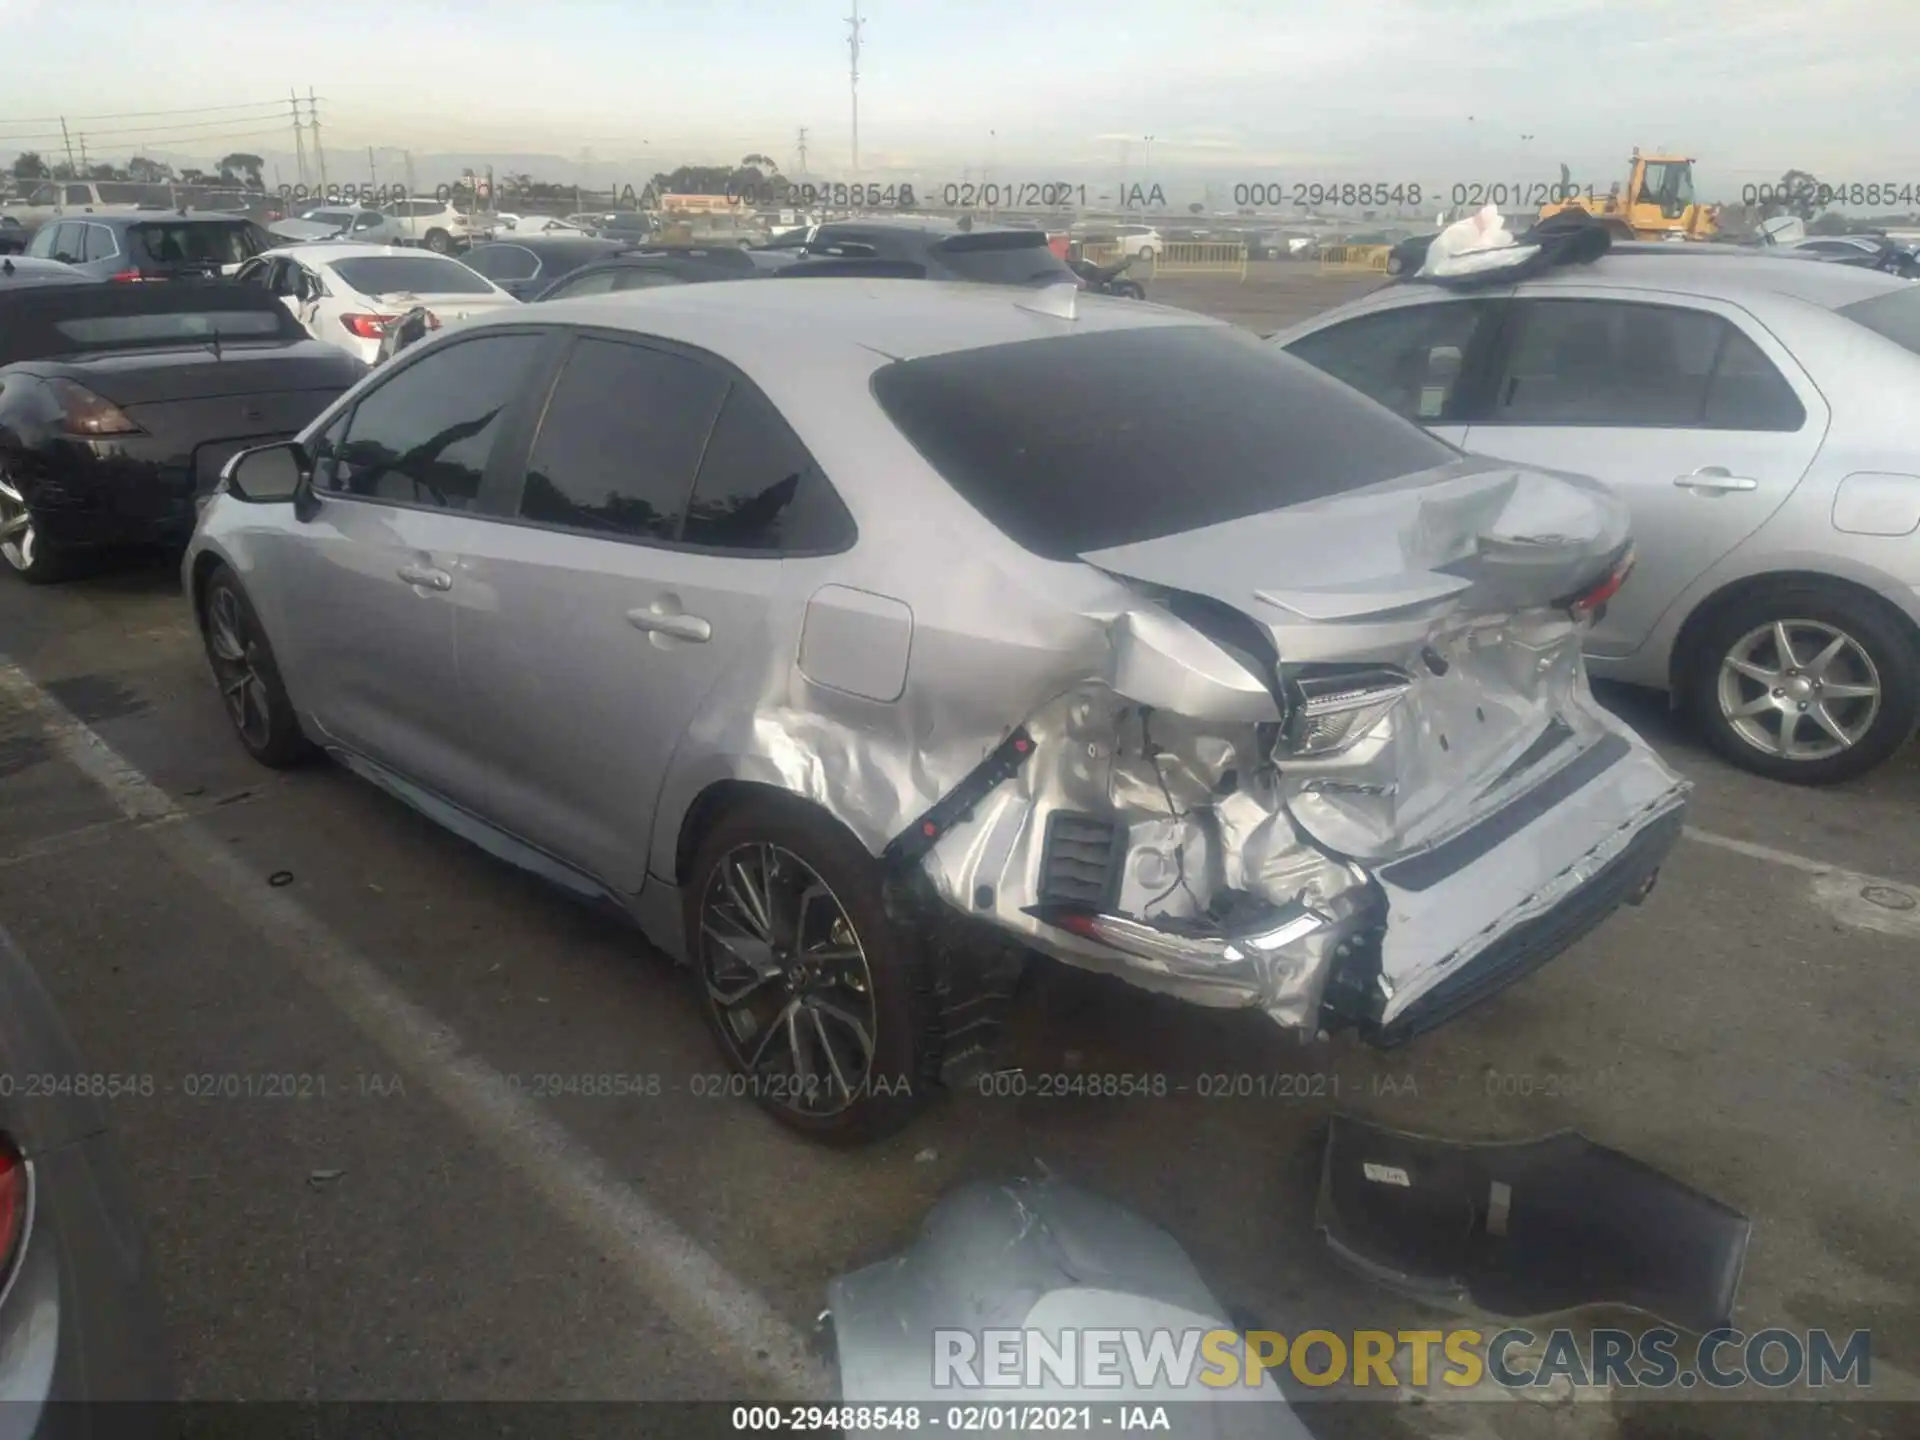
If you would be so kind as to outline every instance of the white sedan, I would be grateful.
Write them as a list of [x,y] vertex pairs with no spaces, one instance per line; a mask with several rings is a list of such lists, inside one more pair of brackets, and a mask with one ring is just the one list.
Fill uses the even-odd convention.
[[502,215],[498,217],[503,228],[519,238],[532,235],[583,236],[593,234],[586,227],[559,218],[540,215],[522,215],[510,216]]
[[262,286],[278,296],[316,338],[349,351],[369,364],[376,363],[387,327],[416,306],[428,309],[432,328],[521,302],[457,260],[429,252],[341,242],[277,247],[244,263],[235,279]]

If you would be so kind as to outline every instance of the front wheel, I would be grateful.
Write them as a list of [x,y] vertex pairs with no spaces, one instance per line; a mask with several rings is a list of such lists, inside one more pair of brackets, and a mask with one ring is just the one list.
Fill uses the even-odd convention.
[[729,1092],[752,1099],[783,1125],[829,1143],[862,1144],[897,1129],[916,1113],[936,1082],[929,1019],[933,1009],[924,958],[887,915],[878,864],[852,835],[827,816],[778,797],[741,803],[718,819],[699,844],[684,893],[686,937],[703,1011],[732,1073]]
[[260,763],[275,769],[288,768],[310,755],[314,748],[302,731],[277,669],[277,664],[258,617],[234,573],[223,565],[209,578],[204,593],[201,620],[205,648],[231,722],[243,747]]
[[1136,260],[1140,263],[1152,265],[1155,259],[1155,250],[1150,246],[1142,246],[1135,254]]
[[440,229],[431,229],[424,238],[424,247],[437,254],[449,254],[452,249],[452,239],[449,233]]
[[1146,292],[1143,286],[1137,282],[1127,281],[1116,281],[1111,288],[1111,293],[1119,297],[1143,301],[1146,297]]
[[1707,622],[1692,653],[1685,702],[1707,740],[1722,757],[1748,771],[1792,783],[1823,785],[1855,778],[1883,762],[1911,738],[1920,717],[1920,658],[1904,625],[1882,605],[1846,586],[1805,580],[1763,586],[1722,609]]

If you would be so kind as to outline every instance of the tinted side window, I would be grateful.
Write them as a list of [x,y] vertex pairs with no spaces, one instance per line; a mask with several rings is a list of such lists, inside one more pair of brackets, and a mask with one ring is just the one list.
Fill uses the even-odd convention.
[[608,270],[584,275],[561,282],[548,298],[556,299],[610,293],[615,287],[617,272]]
[[464,262],[481,275],[494,281],[527,279],[535,275],[539,268],[539,262],[533,253],[521,247],[510,246],[485,246],[474,249],[464,258]]
[[1789,385],[1753,342],[1717,314],[1675,306],[1586,300],[1531,300],[1520,302],[1518,330],[1494,397],[1490,422],[1513,424],[1798,430],[1806,415]]
[[675,540],[695,475],[728,382],[714,371],[677,355],[632,344],[586,337],[577,341],[551,394],[529,460],[520,513],[523,518],[545,524],[657,540]]
[[1286,347],[1291,353],[1406,418],[1432,424],[1455,420],[1458,403],[1456,389],[1466,355],[1495,312],[1491,305],[1464,301],[1403,307],[1364,315],[1305,337]]
[[367,395],[355,408],[334,474],[325,483],[317,472],[315,483],[338,493],[409,504],[467,510],[475,507],[488,457],[514,399],[523,391],[542,339],[532,335],[500,335],[459,341],[419,360]]
[[708,442],[681,536],[688,543],[735,549],[775,552],[828,552],[844,548],[854,540],[855,526],[835,492],[767,398],[747,384],[734,384]]
[[89,262],[110,259],[119,253],[118,243],[112,231],[102,225],[85,225],[83,229],[82,243],[83,249],[77,258],[84,262]]
[[65,203],[70,206],[89,206],[93,204],[93,197],[89,186],[85,184],[69,184],[66,188],[66,194]]

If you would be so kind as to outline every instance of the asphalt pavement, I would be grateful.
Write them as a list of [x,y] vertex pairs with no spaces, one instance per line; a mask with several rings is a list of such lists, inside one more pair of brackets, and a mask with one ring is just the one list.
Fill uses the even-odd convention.
[[[232,741],[172,569],[154,563],[46,589],[0,583],[0,920],[40,971],[96,1071],[152,1081],[108,1106],[148,1219],[184,1393],[206,1400],[534,1400],[765,1398],[804,1393],[823,1373],[813,1334],[829,1277],[903,1246],[933,1201],[959,1181],[1046,1169],[1104,1191],[1172,1231],[1237,1314],[1279,1329],[1421,1328],[1436,1316],[1335,1266],[1310,1224],[1325,1121],[1336,1109],[1455,1138],[1520,1138],[1572,1126],[1739,1207],[1755,1221],[1738,1323],[1873,1331],[1875,1394],[1920,1398],[1920,1160],[1914,1109],[1920,1094],[1920,848],[1914,841],[1920,758],[1911,750],[1863,781],[1821,792],[1775,785],[1731,770],[1690,743],[1656,696],[1607,695],[1697,785],[1690,828],[1653,895],[1523,983],[1403,1051],[1293,1039],[1258,1017],[1193,1010],[1102,979],[1048,966],[1018,1013],[1007,1062],[1029,1076],[1165,1075],[1165,1099],[953,1093],[899,1137],[851,1154],[810,1146],[730,1097],[684,978],[629,931],[485,857],[333,765],[267,773]],[[1676,1418],[1625,1402],[1439,1396],[1306,1412],[1318,1434],[1556,1436],[1901,1433],[1799,1405],[1690,1405]],[[1266,329],[1336,298],[1302,271],[1208,307]],[[1252,1096],[1202,1098],[1206,1077],[1263,1076]],[[1157,297],[1188,303],[1225,282],[1168,280]]]

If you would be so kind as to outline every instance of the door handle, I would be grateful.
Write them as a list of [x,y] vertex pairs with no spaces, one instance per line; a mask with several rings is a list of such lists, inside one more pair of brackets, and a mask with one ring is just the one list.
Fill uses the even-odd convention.
[[1724,466],[1707,466],[1690,473],[1676,477],[1673,483],[1676,487],[1709,492],[1752,491],[1758,488],[1758,482],[1755,478],[1734,475]]
[[396,573],[403,582],[438,592],[450,591],[453,582],[450,574],[437,569],[419,566],[402,566]]
[[684,614],[666,614],[650,609],[638,609],[627,612],[627,620],[638,629],[651,633],[662,634],[702,644],[710,640],[712,632],[710,623],[702,617]]

